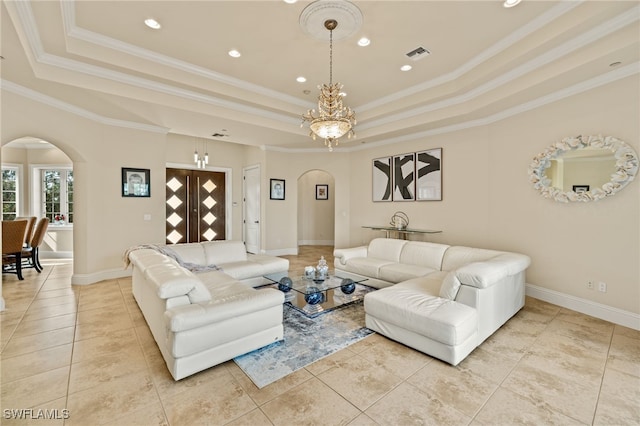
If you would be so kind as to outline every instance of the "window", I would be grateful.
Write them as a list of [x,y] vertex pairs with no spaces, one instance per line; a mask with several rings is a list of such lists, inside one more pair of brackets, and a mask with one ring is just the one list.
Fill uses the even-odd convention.
[[43,215],[49,218],[52,224],[69,224],[73,223],[73,171],[65,169],[42,169],[42,187]]
[[18,215],[19,208],[18,203],[18,190],[19,186],[18,177],[19,175],[17,167],[2,167],[2,220],[14,220]]

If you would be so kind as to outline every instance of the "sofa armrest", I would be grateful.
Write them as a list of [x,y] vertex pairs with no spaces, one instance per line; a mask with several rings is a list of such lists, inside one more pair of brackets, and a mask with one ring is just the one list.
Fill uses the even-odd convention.
[[509,276],[515,275],[525,270],[530,264],[530,258],[525,255],[514,253],[504,253],[488,260],[480,262],[475,262],[462,266],[455,271],[455,274],[460,283],[479,288],[486,288]]
[[335,259],[333,263],[337,266],[338,264],[345,265],[349,259],[367,257],[368,250],[367,246],[362,246],[358,247],[338,249],[335,249],[333,253]]
[[154,287],[157,295],[160,299],[168,299],[181,296],[187,296],[191,303],[205,302],[211,299],[210,293],[201,281],[191,272],[175,264],[169,264],[151,265],[144,270],[144,276],[148,284]]
[[284,293],[274,289],[263,289],[257,290],[251,289],[251,291],[243,292],[236,295],[227,297],[221,300],[213,300],[207,303],[198,303],[176,307],[165,311],[165,323],[168,330],[172,332],[178,332],[193,329],[214,323],[218,323],[233,318],[280,305],[282,307],[284,300]]

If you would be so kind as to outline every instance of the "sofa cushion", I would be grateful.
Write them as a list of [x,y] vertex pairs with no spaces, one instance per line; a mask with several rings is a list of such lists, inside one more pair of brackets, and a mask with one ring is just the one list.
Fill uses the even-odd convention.
[[393,283],[397,283],[417,277],[424,276],[436,270],[425,266],[420,266],[409,264],[393,263],[387,265],[381,266],[379,270],[379,278]]
[[368,293],[365,297],[364,305],[366,314],[449,346],[459,345],[466,341],[477,332],[478,324],[478,315],[475,309],[466,305],[438,297],[430,296],[410,288],[394,286]]
[[443,298],[451,300],[455,300],[460,287],[461,283],[456,274],[456,271],[450,271],[444,278],[439,292],[439,296]]
[[261,264],[248,261],[239,261],[237,262],[233,262],[221,264],[219,265],[225,273],[236,279],[241,280],[248,278],[259,277],[263,275],[264,268]]
[[166,264],[177,265],[176,261],[164,255],[158,251],[153,249],[140,249],[129,252],[128,256],[131,263],[142,271],[144,271],[148,267],[154,265],[162,264]]
[[356,258],[350,259],[348,263],[340,269],[345,271],[374,278],[378,278],[380,268],[386,265],[394,265],[395,262],[387,260],[369,257],[362,258]]
[[504,252],[485,249],[474,248],[461,246],[452,246],[447,249],[443,257],[442,270],[449,271],[455,270],[470,263],[485,261],[499,255],[504,253]]
[[427,242],[417,242],[407,242],[402,249],[399,260],[401,264],[416,265],[426,267],[432,270],[441,270],[443,257],[445,252],[449,246],[444,244],[440,244]]
[[369,244],[367,257],[390,261],[397,262],[400,260],[400,256],[402,249],[407,242],[403,240],[382,238],[373,239]]
[[166,248],[171,250],[176,253],[181,261],[185,263],[190,263],[200,265],[206,265],[205,254],[201,243],[185,243],[181,244],[167,245]]
[[247,254],[247,260],[254,263],[262,265],[263,269],[260,275],[263,275],[280,272],[287,271],[289,268],[289,260],[284,258],[276,257],[268,255],[252,254]]
[[247,260],[246,247],[242,241],[235,241],[226,240],[222,241],[212,241],[200,243],[204,250],[206,262],[207,265],[215,265],[219,266],[226,263],[243,261]]
[[396,284],[396,287],[412,289],[424,294],[436,297],[439,296],[441,285],[442,287],[442,282],[447,273],[442,271],[436,271],[427,275],[414,278]]

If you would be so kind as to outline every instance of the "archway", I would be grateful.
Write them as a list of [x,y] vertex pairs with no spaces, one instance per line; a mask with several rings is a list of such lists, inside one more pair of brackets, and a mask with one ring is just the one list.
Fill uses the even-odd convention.
[[298,246],[305,245],[326,245],[333,246],[335,239],[335,178],[327,172],[322,170],[310,170],[301,175],[298,179],[298,203],[297,207],[298,227],[297,231],[298,239]]
[[62,150],[46,140],[32,137],[23,137],[10,141],[2,146],[2,159],[3,177],[15,178],[17,184],[14,194],[5,194],[15,198],[15,202],[3,206],[3,219],[21,216],[49,217],[50,223],[47,234],[40,249],[41,259],[73,259],[74,189],[73,162]]

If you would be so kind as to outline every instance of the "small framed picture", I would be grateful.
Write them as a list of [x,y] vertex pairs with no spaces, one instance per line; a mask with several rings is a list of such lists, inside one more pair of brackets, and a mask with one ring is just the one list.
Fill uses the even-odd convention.
[[588,185],[573,185],[572,188],[573,191],[577,193],[586,192],[587,192],[590,190],[590,186]]
[[316,200],[328,200],[328,185],[324,184],[318,184],[320,185],[316,185]]
[[270,199],[275,200],[285,200],[285,180],[281,179],[270,179]]
[[150,169],[122,168],[122,197],[150,197]]

